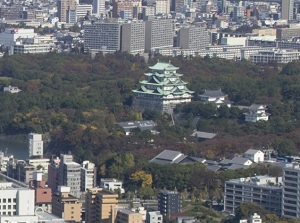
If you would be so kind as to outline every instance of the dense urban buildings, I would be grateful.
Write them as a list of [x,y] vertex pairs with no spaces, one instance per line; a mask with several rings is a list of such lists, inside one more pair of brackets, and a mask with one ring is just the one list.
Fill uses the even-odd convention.
[[194,92],[187,89],[187,82],[181,81],[182,74],[177,73],[178,68],[169,63],[159,62],[153,66],[149,67],[151,70],[151,72],[145,74],[147,78],[146,80],[140,81],[141,85],[139,89],[133,91],[135,95],[135,98],[132,107],[137,110],[144,111],[145,109],[156,110],[162,112],[170,112],[174,109],[177,104],[187,103],[191,101],[192,95]]

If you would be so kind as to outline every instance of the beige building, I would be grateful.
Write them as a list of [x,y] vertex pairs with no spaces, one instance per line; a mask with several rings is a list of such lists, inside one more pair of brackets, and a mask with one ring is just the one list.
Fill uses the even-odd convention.
[[75,197],[70,195],[70,188],[65,186],[59,186],[58,189],[58,193],[54,193],[52,196],[52,214],[64,219],[65,221],[74,222],[81,222],[81,213],[82,203]]
[[142,220],[143,215],[141,213],[137,213],[127,209],[120,209],[117,213],[115,221],[115,223],[143,223],[143,218]]
[[76,8],[76,0],[59,0],[57,3],[57,12],[59,19],[60,22],[67,22],[67,12],[69,8]]
[[109,223],[114,222],[114,218],[115,214],[111,212],[117,207],[118,201],[118,194],[116,194],[110,191],[106,190],[102,188],[93,188],[87,190],[85,201],[85,222],[88,223]]
[[266,28],[264,29],[255,29],[251,32],[257,34],[260,36],[276,36],[276,29],[272,28]]

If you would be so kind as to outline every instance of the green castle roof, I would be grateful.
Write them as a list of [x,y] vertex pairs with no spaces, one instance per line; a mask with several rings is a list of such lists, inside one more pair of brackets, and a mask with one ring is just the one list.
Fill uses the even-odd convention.
[[152,70],[157,70],[161,71],[165,70],[172,71],[180,69],[178,68],[180,67],[176,67],[169,63],[161,62],[157,62],[154,66],[148,67]]

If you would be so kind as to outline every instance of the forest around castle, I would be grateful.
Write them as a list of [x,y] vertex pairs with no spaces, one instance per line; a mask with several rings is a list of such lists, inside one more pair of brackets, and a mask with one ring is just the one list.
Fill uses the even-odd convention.
[[[224,182],[229,179],[264,174],[278,176],[282,173],[278,168],[262,164],[247,169],[225,170],[220,174],[209,171],[201,164],[193,164],[183,165],[175,164],[164,166],[147,162],[165,149],[180,151],[184,154],[219,161],[223,158],[231,158],[236,154],[241,154],[250,148],[264,149],[273,149],[279,156],[298,155],[300,151],[300,62],[294,62],[282,67],[272,64],[262,66],[253,64],[247,61],[232,61],[215,58],[186,58],[180,57],[172,58],[156,56],[146,62],[143,57],[118,52],[114,54],[98,55],[92,60],[88,55],[58,54],[53,53],[42,55],[29,54],[6,56],[0,59],[0,90],[9,85],[19,87],[22,91],[16,94],[4,92],[0,93],[0,134],[5,137],[22,137],[31,132],[42,133],[44,140],[48,138],[47,149],[48,156],[71,152],[78,162],[89,160],[95,163],[100,177],[113,177],[123,180],[128,193],[124,196],[132,196],[131,192],[138,191],[138,196],[146,200],[156,195],[157,190],[163,188],[180,191],[187,198],[194,200],[222,199]],[[132,111],[131,106],[133,98],[132,90],[138,88],[140,80],[144,80],[144,73],[149,71],[148,67],[154,65],[158,60],[168,62],[180,68],[178,72],[184,74],[183,80],[189,82],[188,89],[195,91],[192,103],[176,107],[174,114],[175,125],[171,125],[172,121],[170,115],[148,110],[143,113]],[[143,120],[153,119],[157,124],[158,135],[151,135],[150,131],[136,131],[128,137],[116,123],[123,121]],[[244,110],[235,106],[249,106],[253,103],[268,104],[269,122],[248,123],[244,121]],[[233,103],[232,108],[224,107],[216,108],[209,104],[200,103],[198,95],[207,90],[216,90],[221,89]],[[189,135],[195,130],[218,133],[212,140],[198,141]],[[197,212],[202,209],[196,205]]]

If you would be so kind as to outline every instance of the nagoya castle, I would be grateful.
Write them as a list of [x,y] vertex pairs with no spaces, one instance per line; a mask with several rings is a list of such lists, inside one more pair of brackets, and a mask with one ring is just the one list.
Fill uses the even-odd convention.
[[146,80],[140,81],[141,86],[138,90],[133,90],[135,96],[132,107],[136,110],[143,111],[146,109],[155,110],[163,112],[171,113],[177,104],[179,104],[191,102],[192,95],[194,92],[186,88],[187,83],[180,79],[184,74],[177,73],[178,68],[169,63],[159,62],[154,65],[155,66],[149,67],[151,70],[150,74],[145,72]]

